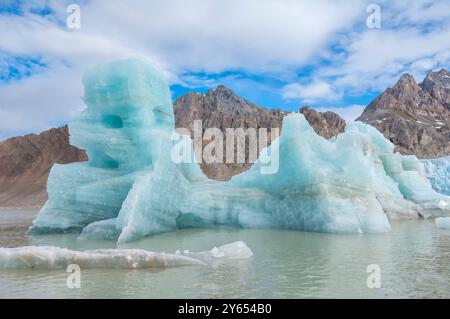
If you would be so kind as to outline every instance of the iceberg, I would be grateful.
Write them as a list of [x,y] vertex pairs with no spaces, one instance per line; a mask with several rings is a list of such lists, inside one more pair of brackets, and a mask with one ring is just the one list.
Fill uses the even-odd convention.
[[450,156],[448,157],[444,157],[436,159],[428,160],[424,160],[422,161],[425,168],[426,173],[432,185],[433,189],[442,194],[450,195]]
[[326,140],[315,133],[302,114],[290,114],[284,118],[282,135],[260,153],[260,158],[275,157],[279,159],[278,170],[264,174],[264,163],[260,160],[247,171],[226,182],[214,181],[205,177],[195,160],[185,163],[177,163],[171,158],[172,150],[181,138],[194,154],[190,138],[182,137],[175,132],[173,110],[168,86],[161,73],[154,66],[141,59],[130,59],[97,66],[87,72],[84,77],[86,109],[70,124],[71,143],[87,150],[90,162],[54,166],[49,177],[48,186],[49,199],[34,221],[29,234],[80,231],[80,239],[111,239],[121,243],[139,239],[143,237],[190,227],[214,227],[218,225],[228,225],[245,228],[273,228],[336,233],[377,233],[390,231],[389,219],[445,216],[450,214],[450,198],[433,190],[420,161],[415,156],[403,156],[394,152],[394,145],[373,127],[359,122],[349,124],[344,132],[332,140]]
[[179,253],[171,254],[148,251],[140,249],[106,249],[79,251],[63,248],[51,246],[35,246],[11,248],[0,248],[0,269],[66,269],[68,265],[75,264],[84,269],[93,269],[98,268],[113,269],[138,269],[158,267],[168,267],[194,265],[205,265],[215,259],[234,259],[249,258],[254,255],[249,247],[243,242],[240,241],[213,248],[209,251],[194,253],[187,252],[185,255]]

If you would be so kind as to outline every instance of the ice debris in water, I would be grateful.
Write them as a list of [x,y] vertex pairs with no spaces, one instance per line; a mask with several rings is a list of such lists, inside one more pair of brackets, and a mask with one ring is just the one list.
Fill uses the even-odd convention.
[[[249,258],[253,256],[253,252],[245,243],[241,241],[237,241],[217,247],[215,247],[208,251],[200,252],[191,252],[188,250],[183,250],[183,255],[188,256],[207,262],[211,261],[215,259],[245,259]],[[181,254],[180,250],[176,250],[175,254],[180,255]]]
[[436,159],[428,160],[424,160],[422,161],[424,165],[426,173],[432,185],[433,189],[443,194],[450,195],[450,156],[444,157]]
[[435,223],[437,227],[442,229],[446,229],[450,230],[450,217],[440,217],[435,219]]
[[71,250],[63,248],[48,246],[35,246],[12,248],[0,248],[0,269],[61,269],[65,268],[70,264],[77,264],[81,269],[104,268],[137,269],[141,268],[164,267],[191,265],[203,265],[213,259],[218,258],[234,259],[239,258],[248,258],[254,255],[244,242],[239,241],[218,247],[214,247],[211,251],[192,253],[188,250],[184,250],[183,255],[178,251],[174,254],[159,253],[140,249],[106,249],[79,251]]
[[[218,225],[233,225],[245,228],[277,228],[324,232],[349,233],[385,232],[390,230],[389,218],[439,217],[450,213],[449,197],[435,192],[427,179],[422,163],[415,156],[402,156],[394,151],[394,146],[374,128],[360,122],[349,123],[345,132],[330,141],[317,135],[301,114],[292,114],[284,117],[282,135],[261,153],[279,161],[279,169],[270,174],[261,174],[264,163],[258,162],[249,170],[227,182],[212,181],[206,178],[196,162],[178,164],[171,160],[172,147],[180,140],[170,138],[179,136],[174,131],[174,115],[169,89],[160,72],[151,65],[139,59],[130,59],[97,66],[86,73],[83,80],[85,89],[84,98],[87,107],[70,125],[71,143],[88,151],[89,162],[53,166],[48,183],[49,199],[33,223],[30,233],[43,233],[81,231],[80,239],[103,238],[125,242],[151,235],[187,227],[210,227]],[[181,139],[192,148],[192,142],[188,139]]]
[[0,269],[64,269],[70,264],[77,264],[81,269],[104,268],[117,268],[130,269],[192,265],[205,265],[200,260],[186,256],[153,252],[137,249],[105,249],[85,251],[76,251],[58,247],[40,246],[32,246],[28,247],[8,248],[0,248]]
[[248,258],[252,256],[253,256],[253,252],[251,250],[244,242],[240,241],[237,242],[228,244],[219,247],[215,247],[209,252],[213,258],[229,258],[233,259]]

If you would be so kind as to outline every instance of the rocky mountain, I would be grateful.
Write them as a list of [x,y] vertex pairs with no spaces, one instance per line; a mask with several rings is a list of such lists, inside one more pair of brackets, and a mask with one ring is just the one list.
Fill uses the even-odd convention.
[[54,163],[58,163],[63,164],[87,160],[87,156],[85,152],[69,144],[69,135],[67,126],[59,128],[51,129],[38,135],[32,134],[20,137],[14,137],[0,142],[0,207],[25,207],[40,206],[45,203],[47,198],[46,187],[47,178],[50,170]]
[[[224,133],[227,128],[268,128],[268,146],[271,142],[271,137],[270,130],[274,128],[281,130],[283,117],[289,113],[278,109],[267,109],[256,105],[238,96],[231,90],[222,85],[213,90],[209,90],[206,94],[193,93],[193,92],[183,95],[174,102],[174,109],[177,128],[188,128],[192,139],[194,120],[202,120],[202,125],[203,131],[207,128],[217,127]],[[306,116],[305,117],[317,133],[326,138],[331,138],[344,130],[345,126],[345,121],[335,113],[331,112],[320,113],[308,107],[303,107],[298,111]],[[210,178],[220,180],[227,180],[236,175],[249,168],[251,164],[246,156],[246,163],[240,164],[217,163],[211,164],[202,163],[201,167],[205,174]],[[248,139],[246,145],[246,153],[248,156]],[[205,141],[206,145],[210,141]]]
[[[222,85],[213,90],[209,90],[206,94],[201,94],[190,92],[178,98],[174,103],[174,109],[176,124],[176,128],[187,128],[193,138],[194,124],[194,120],[201,120],[203,132],[208,128],[218,128],[225,133],[226,128],[266,128],[268,129],[275,128],[281,129],[282,118],[289,113],[277,109],[271,110],[260,107],[238,96],[231,90]],[[246,157],[246,163],[241,164],[237,163],[216,163],[210,164],[202,163],[201,167],[204,173],[210,178],[220,180],[228,180],[233,176],[249,168],[251,165]],[[246,145],[246,155],[248,154],[248,139]],[[269,144],[271,135],[268,130],[268,140]],[[204,141],[205,146],[210,141]]]
[[298,111],[305,116],[306,119],[313,128],[317,134],[328,139],[332,138],[340,133],[344,132],[346,125],[345,120],[335,113],[330,111],[324,112],[318,112],[313,109],[309,108],[308,106],[304,106]]
[[408,74],[403,75],[393,87],[387,89],[373,101],[369,105],[358,119],[375,127],[387,138],[396,145],[396,149],[403,154],[414,154],[420,158],[435,158],[450,155],[450,73],[444,69],[438,72],[429,72],[421,84],[417,84],[414,78]]

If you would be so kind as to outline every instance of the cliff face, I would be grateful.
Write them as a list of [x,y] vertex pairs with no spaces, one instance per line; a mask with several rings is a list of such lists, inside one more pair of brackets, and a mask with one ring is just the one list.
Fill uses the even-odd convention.
[[402,76],[393,87],[386,90],[372,102],[368,106],[358,119],[375,127],[387,138],[396,145],[396,149],[403,154],[414,154],[420,158],[435,158],[450,155],[450,73],[445,70],[437,72],[430,72],[421,84],[417,84],[413,77],[407,74]]
[[32,134],[21,137],[14,137],[0,142],[0,207],[23,207],[40,206],[44,204],[47,198],[46,185],[48,175],[54,163],[63,164],[88,160],[85,152],[69,144],[69,135],[67,126],[49,130],[37,135]]

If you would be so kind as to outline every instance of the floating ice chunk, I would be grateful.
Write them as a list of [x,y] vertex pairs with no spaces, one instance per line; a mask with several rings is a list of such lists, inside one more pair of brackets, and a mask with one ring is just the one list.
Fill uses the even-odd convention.
[[206,262],[209,262],[216,259],[244,259],[249,258],[253,256],[253,252],[245,243],[241,241],[231,243],[227,244],[217,247],[215,247],[208,251],[193,253],[188,253],[189,256],[202,260]]
[[450,231],[450,217],[440,217],[435,219],[435,223],[438,228],[445,229],[449,229]]
[[0,269],[64,269],[70,264],[77,264],[81,269],[104,268],[137,269],[142,268],[163,267],[193,265],[205,265],[205,263],[217,258],[226,259],[233,259],[248,258],[254,255],[248,246],[242,241],[238,241],[213,248],[209,251],[193,253],[188,250],[184,250],[182,255],[179,249],[173,254],[160,253],[138,249],[106,249],[79,251],[50,246],[33,246],[13,248],[0,248]]
[[219,247],[214,247],[210,252],[211,256],[215,258],[229,258],[234,259],[245,258],[249,258],[253,256],[253,253],[249,247],[245,243],[241,241],[237,241],[229,244],[223,245]]
[[116,227],[116,219],[114,218],[112,219],[103,220],[101,221],[92,223],[85,227],[82,232],[78,237],[78,239],[83,240],[111,240],[116,241],[120,235],[120,231]]
[[192,265],[204,265],[203,261],[186,256],[153,252],[137,249],[106,249],[86,251],[77,251],[56,247],[47,247],[32,246],[28,247],[8,248],[0,248],[0,269],[64,269],[70,264],[77,264],[81,269],[102,268],[111,268],[130,269]]

